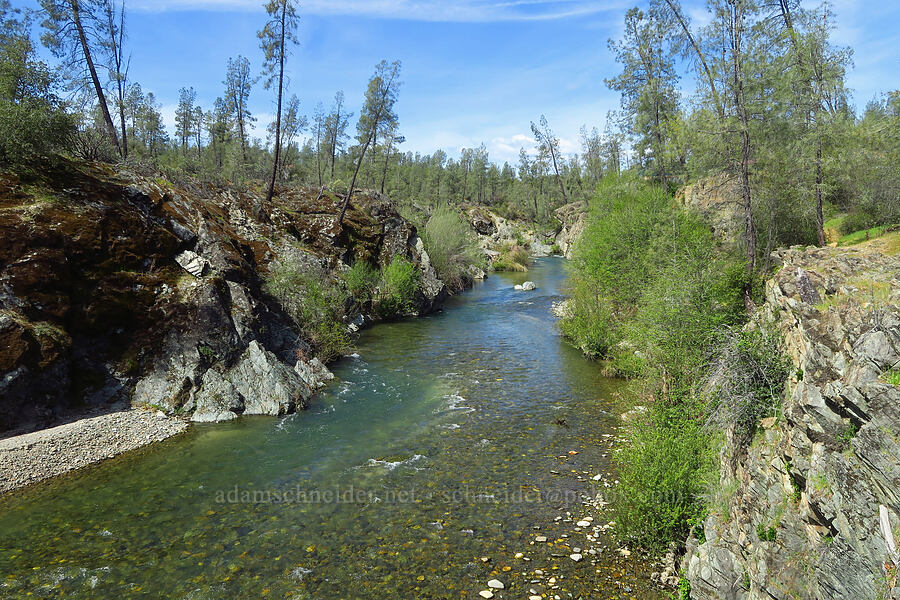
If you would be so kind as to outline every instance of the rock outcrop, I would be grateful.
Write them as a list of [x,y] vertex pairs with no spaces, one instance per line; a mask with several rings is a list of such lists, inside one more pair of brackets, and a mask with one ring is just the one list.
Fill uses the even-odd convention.
[[566,258],[571,258],[574,245],[584,231],[587,218],[588,207],[586,203],[582,201],[578,201],[562,206],[555,211],[556,216],[561,225],[560,229],[556,236],[555,241],[558,246]]
[[896,557],[891,554],[889,537],[900,539],[900,387],[895,384],[900,365],[900,267],[895,240],[889,255],[869,246],[852,248],[790,249],[776,253],[782,267],[766,287],[766,301],[755,318],[777,324],[796,370],[777,418],[765,419],[751,443],[739,443],[729,431],[721,463],[721,484],[713,513],[703,522],[703,543],[692,537],[682,564],[696,599],[899,599]]
[[744,226],[740,191],[737,179],[726,174],[721,174],[703,178],[679,191],[676,198],[684,207],[700,214],[711,226],[715,235],[721,240],[728,242],[733,242],[740,239]]
[[280,189],[271,203],[256,191],[189,181],[177,186],[159,177],[57,158],[40,167],[36,180],[22,181],[7,173],[0,188],[0,381],[0,432],[23,425],[42,426],[72,407],[123,402],[155,406],[169,413],[193,414],[195,420],[221,420],[241,414],[282,414],[301,407],[329,374],[321,363],[298,363],[298,357],[311,357],[309,346],[280,306],[264,289],[263,280],[272,261],[289,258],[329,276],[359,259],[383,267],[399,254],[419,265],[423,285],[414,310],[420,315],[438,308],[448,292],[436,274],[414,227],[397,213],[389,199],[372,192],[356,192],[342,223],[338,223],[342,198],[316,190]]

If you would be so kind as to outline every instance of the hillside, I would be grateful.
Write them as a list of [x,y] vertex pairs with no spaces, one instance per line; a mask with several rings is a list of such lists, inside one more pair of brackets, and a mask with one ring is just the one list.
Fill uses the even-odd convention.
[[[0,430],[46,426],[69,411],[108,406],[144,405],[200,420],[222,420],[241,414],[282,414],[302,407],[328,371],[315,357],[319,347],[266,289],[265,281],[273,265],[286,265],[326,286],[339,287],[351,264],[366,263],[376,273],[400,257],[413,261],[418,271],[416,291],[401,311],[420,314],[438,309],[449,291],[434,273],[415,228],[398,215],[387,198],[368,192],[354,197],[342,225],[338,221],[342,199],[302,188],[281,189],[270,204],[258,190],[191,183],[176,186],[153,173],[141,174],[124,169],[57,159],[36,166],[40,175],[17,176],[7,172],[0,179],[0,323]],[[345,297],[345,327],[357,328],[373,310],[373,302]]]

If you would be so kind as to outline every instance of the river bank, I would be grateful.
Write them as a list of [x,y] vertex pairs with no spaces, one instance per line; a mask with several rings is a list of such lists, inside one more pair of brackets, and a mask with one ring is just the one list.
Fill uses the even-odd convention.
[[[493,579],[504,585],[491,591],[495,598],[527,598],[532,595],[621,599],[660,597],[649,579],[650,561],[613,543],[609,522],[616,484],[608,463],[617,446],[620,383],[601,376],[594,365],[560,339],[549,307],[560,299],[565,276],[563,259],[540,259],[528,274],[498,274],[462,296],[450,298],[444,311],[418,319],[376,325],[362,332],[356,354],[334,363],[335,381],[313,397],[305,413],[278,417],[247,417],[217,424],[196,423],[180,436],[0,498],[0,595],[11,597],[91,596],[216,597],[372,598],[381,596],[480,599]],[[525,279],[536,281],[536,292],[514,291]]]
[[118,455],[180,434],[189,427],[183,419],[169,417],[160,411],[143,409],[130,409],[84,418],[50,428],[6,438],[0,441],[0,495],[44,480],[112,458]]

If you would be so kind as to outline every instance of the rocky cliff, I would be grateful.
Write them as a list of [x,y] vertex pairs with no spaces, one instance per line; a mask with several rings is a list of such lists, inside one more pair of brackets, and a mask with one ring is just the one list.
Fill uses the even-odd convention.
[[397,214],[389,200],[374,193],[357,193],[342,224],[338,223],[341,198],[315,190],[281,189],[270,204],[259,191],[189,182],[176,186],[157,176],[53,158],[28,176],[0,176],[0,373],[0,432],[27,423],[40,426],[69,409],[116,403],[139,403],[193,416],[195,420],[222,420],[241,414],[280,414],[300,408],[329,374],[276,301],[264,291],[263,277],[275,259],[290,257],[329,277],[358,259],[383,267],[399,254],[417,263],[423,287],[417,297],[417,313],[437,309],[448,292],[433,270],[415,228]]
[[900,240],[894,236],[856,248],[790,249],[777,253],[781,268],[766,286],[766,299],[755,319],[774,322],[780,330],[795,370],[778,416],[764,420],[750,444],[739,442],[733,432],[726,432],[727,443],[721,458],[721,485],[699,536],[690,539],[682,567],[691,585],[693,599],[900,599],[897,577],[898,554],[892,546],[900,537],[900,382]]

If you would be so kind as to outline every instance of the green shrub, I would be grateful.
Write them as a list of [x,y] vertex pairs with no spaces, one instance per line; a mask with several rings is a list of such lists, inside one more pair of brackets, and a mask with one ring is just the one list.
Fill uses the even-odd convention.
[[634,306],[640,298],[641,293],[653,272],[650,262],[650,247],[657,226],[672,210],[670,201],[661,190],[635,177],[604,177],[591,204],[591,209],[586,226],[573,251],[572,267],[576,277],[593,285],[597,292],[609,298],[617,308]]
[[603,297],[598,295],[590,286],[583,284],[576,284],[571,293],[568,303],[568,315],[559,321],[560,331],[571,343],[589,357],[596,358],[604,358],[608,356],[612,347],[619,341],[612,323],[613,319],[613,313],[611,303]]
[[757,534],[760,541],[767,541],[771,542],[776,540],[777,535],[776,528],[770,526],[768,527],[761,523],[757,527]]
[[351,295],[358,303],[363,304],[371,300],[378,285],[380,278],[380,273],[366,261],[362,260],[357,260],[350,269],[341,275]]
[[859,231],[866,230],[878,225],[877,219],[871,214],[863,209],[857,208],[848,214],[841,223],[840,228],[840,233],[845,236]]
[[782,351],[777,334],[770,325],[737,331],[722,348],[715,369],[713,378],[718,384],[714,390],[713,399],[712,421],[719,427],[736,426],[736,433],[749,439],[762,418],[774,415],[783,400],[787,379],[791,372],[792,362]]
[[383,269],[381,286],[375,303],[376,311],[383,319],[411,314],[415,309],[415,301],[421,285],[421,275],[417,266],[398,254],[387,267]]
[[334,280],[322,273],[305,267],[294,261],[278,261],[271,265],[265,281],[265,290],[280,301],[283,308],[299,327],[303,335],[322,359],[328,361],[348,352],[350,348],[350,339],[343,321],[347,294]]
[[660,401],[648,411],[647,416],[630,427],[625,444],[615,458],[620,483],[616,509],[617,535],[624,541],[656,551],[664,550],[670,541],[684,539],[690,530],[691,524],[699,521],[706,512],[701,497],[705,489],[716,477],[716,455],[701,421],[685,406],[663,406]]
[[468,277],[470,267],[481,263],[480,250],[470,228],[457,211],[443,204],[435,210],[425,225],[423,239],[432,264],[441,280],[452,289],[462,289]]
[[737,324],[744,318],[742,291],[745,271],[742,263],[719,251],[708,226],[695,216],[673,208],[657,225],[645,259],[650,271],[639,294],[633,318],[627,322],[626,333],[629,343],[647,355],[649,363],[664,370],[672,385],[690,389],[700,377],[708,362],[711,349],[721,340],[724,328]]
[[499,250],[500,254],[491,265],[495,271],[512,271],[523,272],[527,271],[531,261],[529,252],[519,244],[512,242],[507,242],[502,245]]

